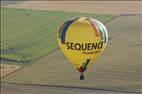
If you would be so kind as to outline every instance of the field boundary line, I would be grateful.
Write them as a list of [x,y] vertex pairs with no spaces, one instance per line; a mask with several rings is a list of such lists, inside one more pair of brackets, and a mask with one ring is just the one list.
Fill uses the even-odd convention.
[[58,85],[54,85],[40,84],[31,84],[17,83],[11,83],[7,82],[3,82],[1,83],[6,84],[19,85],[31,86],[44,87],[54,87],[58,88],[71,89],[81,89],[92,90],[105,91],[119,92],[122,93],[128,93],[131,94],[129,93],[135,94],[133,93],[138,94],[142,93],[142,92],[133,92],[125,91],[117,90],[105,89],[97,88],[89,87],[91,88],[86,87],[74,86]]
[[[31,62],[31,63],[28,64],[23,66],[20,68],[5,75],[0,78],[0,79],[5,77],[15,72],[24,68],[29,65],[34,64],[32,62],[33,62],[41,58],[38,58],[32,61]],[[49,55],[50,54],[54,52],[59,48],[57,46],[56,48],[48,52],[45,56],[41,57],[42,58]],[[1,59],[1,58],[0,57],[0,59]]]

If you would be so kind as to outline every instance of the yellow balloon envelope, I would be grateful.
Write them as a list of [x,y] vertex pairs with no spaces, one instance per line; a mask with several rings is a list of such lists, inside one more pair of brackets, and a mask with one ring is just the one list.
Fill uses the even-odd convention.
[[59,46],[59,47],[67,58],[68,58],[73,65],[75,65],[75,66],[81,74],[80,78],[81,80],[84,79],[83,73],[90,65],[94,63],[94,62],[97,58],[103,51],[107,44],[108,38],[108,34],[106,29],[104,25],[99,21],[95,19],[86,17],[77,17],[79,18],[72,19],[65,22],[64,23],[59,29],[57,35],[57,39]]

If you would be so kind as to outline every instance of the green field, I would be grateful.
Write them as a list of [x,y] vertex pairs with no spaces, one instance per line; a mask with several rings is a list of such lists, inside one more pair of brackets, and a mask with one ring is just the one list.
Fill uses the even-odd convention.
[[52,11],[38,11],[30,10],[10,9],[2,8],[2,12],[3,16],[2,21],[2,48],[3,52],[2,57],[7,58],[15,59],[17,60],[21,60],[22,56],[18,54],[22,52],[22,55],[28,55],[26,59],[33,60],[42,57],[42,58],[35,61],[31,64],[3,78],[1,82],[21,83],[28,84],[38,84],[66,86],[76,87],[95,88],[118,91],[135,92],[141,92],[141,86],[142,88],[141,79],[141,54],[140,56],[141,48],[141,44],[142,44],[140,39],[141,35],[141,24],[142,18],[141,20],[142,15],[134,15],[120,16],[106,24],[106,26],[108,29],[111,40],[109,40],[108,45],[102,56],[98,58],[92,70],[88,70],[85,75],[85,80],[80,82],[79,78],[79,74],[72,64],[67,60],[59,49],[47,55],[48,53],[57,47],[56,38],[56,29],[61,22],[65,19],[72,17],[79,16],[91,16],[103,22],[105,22],[114,16],[106,15],[85,14],[77,13],[72,13]]
[[35,60],[47,54],[51,51],[57,48],[56,36],[56,32],[58,27],[61,23],[69,18],[72,18],[80,16],[90,16],[100,20],[100,21],[104,22],[108,20],[114,16],[108,15],[99,15],[93,14],[73,13],[68,12],[52,11],[45,11],[29,10],[19,9],[5,8],[1,8],[1,54],[1,58],[9,59],[18,61],[22,62],[26,62],[30,61]]

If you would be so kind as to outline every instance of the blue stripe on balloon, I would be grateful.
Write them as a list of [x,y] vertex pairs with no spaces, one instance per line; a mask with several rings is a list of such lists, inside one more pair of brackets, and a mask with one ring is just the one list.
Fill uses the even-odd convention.
[[67,30],[71,24],[72,24],[74,20],[70,20],[72,21],[68,21],[63,30],[61,37],[61,41],[64,45],[65,43],[65,37]]
[[106,33],[103,27],[104,39],[105,44],[107,39],[106,38]]

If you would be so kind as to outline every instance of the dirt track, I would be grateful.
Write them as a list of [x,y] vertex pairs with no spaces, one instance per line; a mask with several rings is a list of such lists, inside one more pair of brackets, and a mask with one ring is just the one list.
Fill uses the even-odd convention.
[[20,8],[24,9],[28,9],[45,10],[54,10],[58,11],[58,10],[62,11],[75,12],[83,12],[88,13],[105,14],[142,14],[141,6],[142,2],[142,1],[25,1],[25,2],[14,4],[9,5],[6,7]]

